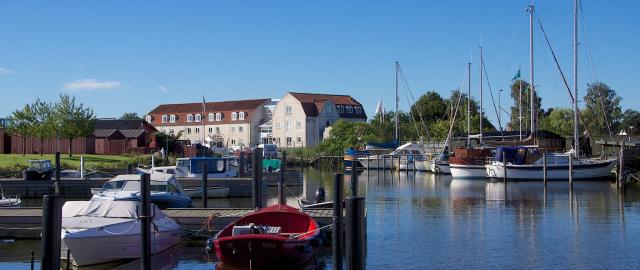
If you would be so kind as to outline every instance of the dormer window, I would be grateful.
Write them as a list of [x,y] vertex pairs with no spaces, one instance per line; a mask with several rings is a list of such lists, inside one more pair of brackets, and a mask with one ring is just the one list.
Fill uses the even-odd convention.
[[236,112],[232,112],[231,115],[231,119],[232,121],[236,121],[237,119],[237,114]]
[[148,114],[145,118],[146,122],[151,123],[152,121],[152,117],[149,115]]
[[245,118],[245,112],[239,112],[239,120],[244,120]]
[[208,116],[208,121],[211,122],[215,121],[215,114],[211,113],[209,113]]
[[347,108],[347,113],[352,114],[353,112],[353,108],[354,107],[350,106],[345,107]]
[[193,116],[192,114],[188,114],[186,120],[188,122],[193,122]]
[[337,105],[338,112],[340,113],[344,113],[344,106],[340,105]]
[[222,114],[220,113],[216,113],[215,118],[216,121],[221,121],[222,119]]
[[175,123],[176,121],[176,115],[170,115],[170,121],[168,122],[172,123]]
[[202,120],[202,115],[200,114],[196,114],[195,117],[195,122],[201,122]]

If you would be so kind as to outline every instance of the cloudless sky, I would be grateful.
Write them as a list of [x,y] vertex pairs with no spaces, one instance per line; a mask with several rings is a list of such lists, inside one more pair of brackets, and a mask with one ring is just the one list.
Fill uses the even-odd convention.
[[[529,22],[525,11],[529,0],[511,1],[10,1],[1,1],[0,10],[0,118],[38,98],[54,102],[60,93],[70,93],[94,109],[98,117],[118,117],[124,112],[136,112],[143,115],[161,103],[201,102],[203,90],[208,101],[219,101],[270,97],[279,98],[289,91],[349,94],[363,103],[368,114],[372,116],[377,102],[381,99],[388,110],[393,106],[394,81],[393,62],[399,61],[415,96],[434,89],[446,97],[463,83],[467,62],[472,61],[472,96],[479,98],[479,46],[483,46],[485,62],[496,103],[499,89],[508,89],[512,77],[521,65],[523,78],[529,81]],[[637,1],[612,0],[608,1],[583,0],[584,22],[580,29],[580,92],[584,95],[587,83],[597,80],[607,83],[623,97],[623,109],[638,109],[638,70],[640,39]],[[537,12],[556,52],[563,70],[572,86],[572,46],[573,0],[535,1]],[[544,107],[571,106],[569,97],[541,33],[535,26],[536,82]],[[496,118],[486,85],[484,109],[491,120]],[[409,107],[404,88],[401,93],[401,109]],[[507,92],[502,95],[502,105],[513,103]]]

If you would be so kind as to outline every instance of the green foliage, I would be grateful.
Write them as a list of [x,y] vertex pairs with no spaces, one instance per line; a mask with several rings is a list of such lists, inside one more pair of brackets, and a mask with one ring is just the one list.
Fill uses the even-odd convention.
[[373,139],[373,131],[370,124],[363,122],[356,122],[339,120],[331,126],[330,136],[324,140],[322,142],[319,147],[320,151],[326,154],[339,155],[343,154],[345,149],[349,147],[355,147],[362,146]]
[[[521,80],[515,80],[511,85],[510,90],[514,105],[510,107],[511,117],[509,122],[507,125],[508,129],[513,130],[519,130],[519,107],[520,89],[522,89],[521,97],[522,113],[522,130],[530,130],[530,121],[531,109],[530,104],[531,98],[530,85],[527,81],[519,79]],[[535,105],[538,112],[537,114],[538,124],[541,125],[543,121],[544,111],[541,106],[541,100],[536,91],[535,96]]]
[[34,119],[33,134],[41,140],[41,145],[40,154],[43,155],[43,149],[44,143],[42,143],[43,139],[54,137],[56,130],[56,119],[54,114],[53,105],[49,103],[43,101],[38,98],[31,106],[33,109],[34,115]]
[[573,132],[573,109],[569,108],[551,108],[546,112],[546,116],[540,122],[540,128],[544,130],[550,131],[558,134],[562,136],[572,136]]
[[60,137],[65,138],[69,140],[69,156],[72,157],[72,145],[71,141],[76,138],[88,136],[93,132],[94,128],[95,120],[92,108],[85,107],[83,103],[76,104],[76,98],[66,94],[61,94],[59,102],[55,104],[54,108],[55,116],[58,122],[59,133]]
[[621,130],[625,130],[628,134],[637,134],[639,133],[638,129],[640,129],[640,113],[636,110],[628,109],[624,111],[621,122],[620,127]]
[[123,120],[136,120],[143,119],[135,112],[126,112],[118,119]]
[[169,154],[169,150],[175,148],[176,142],[182,136],[183,132],[184,131],[180,131],[176,134],[169,134],[162,132],[155,132],[154,135],[156,137],[156,141],[158,148],[165,148],[166,153]]
[[23,157],[26,153],[26,137],[34,133],[34,124],[36,120],[35,114],[31,106],[27,104],[20,110],[13,111],[10,117],[11,119],[11,123],[8,128],[8,133],[21,137],[23,140]]
[[[594,82],[596,83],[588,84],[587,93],[584,99],[585,107],[581,114],[582,119],[581,123],[585,125],[588,131],[592,133],[592,135],[609,135],[609,127],[612,133],[616,132],[620,124],[622,117],[622,110],[620,104],[622,98],[618,96],[616,92],[607,85],[601,82]],[[607,121],[610,123],[608,128]]]
[[414,105],[412,105],[410,110],[411,114],[417,122],[423,120],[426,122],[434,122],[438,120],[444,119],[448,117],[447,112],[447,101],[440,96],[434,89],[425,93],[418,99]]

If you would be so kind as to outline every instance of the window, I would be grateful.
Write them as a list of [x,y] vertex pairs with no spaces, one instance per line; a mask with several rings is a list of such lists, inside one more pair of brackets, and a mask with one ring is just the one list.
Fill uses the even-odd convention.
[[146,118],[146,122],[151,123],[152,121],[152,117],[149,115],[148,115],[144,118]]
[[302,138],[301,137],[297,137],[296,141],[299,143],[303,142],[302,141]]
[[240,112],[239,115],[239,120],[244,120],[245,118],[245,113],[244,112]]
[[286,114],[288,115],[292,115],[292,107],[290,106],[286,106]]
[[188,114],[186,120],[188,122],[193,122],[193,116],[192,114]]
[[243,132],[243,127],[241,126],[239,127],[238,128],[238,132],[241,133]]
[[296,124],[296,128],[299,129],[302,127],[302,126],[300,121],[297,121]]
[[170,118],[170,123],[175,123],[176,121],[176,115],[171,115]]
[[286,128],[289,129],[293,126],[292,125],[291,121],[287,121],[287,124]]
[[337,110],[338,108],[339,113],[344,113],[344,107],[341,105],[337,105]]
[[237,120],[237,114],[236,112],[232,112],[231,115],[231,120],[233,121]]
[[221,121],[222,119],[222,114],[220,113],[216,113],[215,120],[217,121]]
[[356,109],[355,110],[356,114],[362,114],[362,107],[358,106],[354,108]]
[[187,128],[187,134],[190,134],[191,132],[191,128]]
[[202,120],[202,115],[200,114],[196,114],[195,117],[195,122],[201,122]]
[[213,132],[213,128],[210,127],[208,130],[209,133],[212,133]]
[[213,113],[209,113],[208,116],[208,120],[209,122],[213,122],[215,119],[215,115]]
[[167,123],[167,117],[168,119],[167,115],[162,115],[161,120],[162,123]]
[[195,128],[195,133],[200,133],[200,128]]
[[354,107],[350,106],[345,107],[347,108],[347,113],[351,114],[352,112],[353,114],[353,108]]
[[235,130],[235,126],[232,126],[231,128],[231,132],[234,133],[236,129]]
[[232,145],[235,145],[236,144],[236,140],[234,139],[232,139],[231,142]]
[[174,129],[169,129],[169,134],[173,134],[174,133]]
[[278,122],[276,122],[276,128],[280,129],[281,128],[281,124],[278,120]]
[[289,146],[292,144],[292,137],[286,137],[286,141],[288,147]]

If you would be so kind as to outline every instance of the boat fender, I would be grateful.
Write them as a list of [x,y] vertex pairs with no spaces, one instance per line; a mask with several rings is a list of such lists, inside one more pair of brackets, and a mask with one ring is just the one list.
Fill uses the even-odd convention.
[[324,188],[320,187],[321,188],[318,188],[315,194],[316,202],[317,203],[321,203],[325,201],[325,192]]

